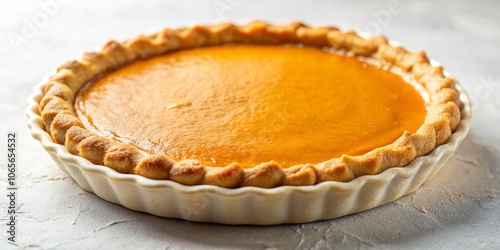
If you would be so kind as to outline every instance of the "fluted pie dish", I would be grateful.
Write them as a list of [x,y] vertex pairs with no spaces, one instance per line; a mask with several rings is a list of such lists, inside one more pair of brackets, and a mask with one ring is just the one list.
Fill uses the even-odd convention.
[[390,42],[383,36],[363,37],[352,31],[343,32],[334,27],[309,27],[298,22],[280,26],[257,22],[239,26],[230,23],[165,30],[152,35],[142,36],[123,42],[110,41],[98,52],[86,52],[80,60],[72,60],[62,65],[38,86],[27,111],[32,132],[62,169],[68,172],[79,185],[109,201],[161,216],[233,224],[269,224],[303,222],[332,218],[364,210],[396,199],[414,190],[436,173],[466,135],[470,122],[470,104],[464,91],[440,66],[429,61],[424,52],[410,52]]

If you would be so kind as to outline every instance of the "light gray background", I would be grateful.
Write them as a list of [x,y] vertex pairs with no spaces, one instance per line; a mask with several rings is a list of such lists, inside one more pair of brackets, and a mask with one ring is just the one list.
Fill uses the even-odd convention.
[[[18,146],[18,246],[27,249],[84,249],[104,247],[114,249],[152,248],[157,249],[197,248],[201,249],[218,248],[294,249],[313,248],[402,248],[483,249],[500,248],[500,135],[498,127],[500,123],[500,3],[496,1],[396,1],[397,11],[390,12],[389,1],[254,1],[248,0],[156,1],[74,1],[68,0],[57,2],[58,10],[48,12],[39,4],[56,0],[27,1],[0,0],[0,195],[0,249],[14,249],[18,247],[6,243],[6,209],[6,147],[7,131],[17,131],[19,135]],[[299,225],[263,226],[227,226],[166,219],[132,211],[105,201],[83,190],[56,166],[39,144],[29,135],[24,114],[27,98],[36,83],[47,73],[65,61],[78,56],[85,50],[98,48],[111,38],[122,40],[146,32],[154,32],[165,26],[176,26],[232,20],[242,22],[255,19],[263,19],[278,23],[300,20],[312,25],[334,24],[344,29],[353,28],[370,32],[382,33],[413,50],[426,50],[432,58],[444,64],[446,69],[464,85],[474,102],[474,117],[471,131],[456,153],[433,180],[414,193],[391,203],[372,210],[334,220]],[[22,35],[26,20],[32,23],[34,18],[36,31]],[[10,41],[16,35],[24,38],[23,43],[17,45]]]

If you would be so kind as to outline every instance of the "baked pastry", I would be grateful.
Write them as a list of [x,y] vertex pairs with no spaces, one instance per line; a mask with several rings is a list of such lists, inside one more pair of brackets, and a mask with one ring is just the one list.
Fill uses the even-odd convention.
[[98,52],[86,52],[80,61],[74,60],[64,63],[43,87],[43,96],[39,106],[43,123],[55,142],[66,146],[69,152],[87,159],[94,164],[108,167],[125,174],[137,174],[148,178],[170,180],[187,185],[207,184],[230,188],[249,186],[269,188],[285,185],[305,186],[327,181],[349,181],[360,176],[377,174],[390,167],[403,167],[419,156],[425,155],[448,140],[460,121],[460,100],[452,78],[444,75],[442,67],[431,65],[424,52],[408,52],[404,48],[391,46],[382,35],[364,39],[352,31],[342,32],[333,27],[308,27],[300,22],[281,26],[254,22],[240,27],[229,23],[176,29],[165,29],[153,35],[137,37],[122,43],[110,41]]

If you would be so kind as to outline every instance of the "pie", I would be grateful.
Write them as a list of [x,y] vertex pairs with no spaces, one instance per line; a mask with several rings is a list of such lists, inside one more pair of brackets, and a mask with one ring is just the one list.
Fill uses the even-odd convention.
[[212,185],[229,188],[249,186],[268,188],[286,185],[307,186],[327,181],[348,182],[360,176],[378,174],[388,168],[406,166],[417,157],[428,154],[438,146],[447,142],[461,120],[459,95],[453,78],[445,75],[442,66],[432,66],[424,52],[410,52],[402,47],[391,45],[384,36],[362,37],[353,31],[343,32],[334,27],[312,27],[296,22],[285,25],[271,25],[261,21],[239,26],[230,23],[165,30],[151,35],[142,35],[124,42],[109,41],[99,52],[86,52],[80,60],[73,60],[63,64],[43,87],[40,113],[46,129],[56,143],[64,145],[70,153],[84,158],[96,165],[103,165],[123,174],[134,174],[157,180],[169,180],[188,185]]

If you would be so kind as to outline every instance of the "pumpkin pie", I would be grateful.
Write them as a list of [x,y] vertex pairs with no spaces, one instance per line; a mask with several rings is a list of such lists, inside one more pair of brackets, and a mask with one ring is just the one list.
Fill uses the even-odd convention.
[[46,129],[56,143],[65,145],[69,152],[84,158],[95,164],[111,168],[120,173],[140,175],[152,179],[173,181],[187,185],[212,185],[229,188],[249,186],[269,188],[285,185],[306,186],[328,181],[348,182],[360,176],[378,174],[388,168],[406,166],[417,157],[428,154],[438,146],[447,142],[461,120],[459,96],[453,79],[444,75],[442,66],[432,66],[424,52],[410,52],[402,47],[390,45],[384,36],[362,37],[352,31],[343,32],[334,27],[310,27],[296,22],[285,25],[271,25],[261,21],[239,26],[230,23],[165,30],[151,35],[142,35],[124,42],[109,41],[99,52],[86,52],[80,60],[73,60],[63,64],[43,87],[43,97],[40,103],[40,113]]

